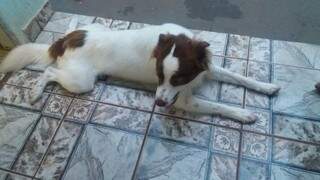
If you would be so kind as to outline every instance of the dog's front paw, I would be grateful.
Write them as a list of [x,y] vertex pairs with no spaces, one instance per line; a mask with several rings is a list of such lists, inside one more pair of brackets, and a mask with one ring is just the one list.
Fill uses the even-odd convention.
[[33,105],[41,98],[42,94],[41,90],[40,92],[36,89],[31,89],[33,90],[29,91],[29,101],[31,105]]
[[266,89],[266,94],[270,95],[274,95],[278,93],[280,91],[281,87],[279,85],[273,84],[269,84],[267,88]]
[[257,121],[258,120],[258,116],[253,113],[248,113],[248,114],[244,116],[241,120],[241,122],[247,124],[251,124]]

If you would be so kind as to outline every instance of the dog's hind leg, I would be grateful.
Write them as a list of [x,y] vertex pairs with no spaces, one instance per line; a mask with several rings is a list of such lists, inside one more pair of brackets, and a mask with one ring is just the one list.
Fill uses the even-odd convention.
[[45,70],[45,71],[41,78],[30,92],[29,97],[30,95],[30,103],[32,104],[36,102],[41,96],[45,88],[48,83],[54,81],[58,83],[64,87],[66,89],[71,92],[80,94],[81,93],[89,92],[90,91],[94,88],[95,78],[96,78],[95,73],[84,73],[83,71],[79,71],[68,69],[59,69],[51,67],[50,67]]
[[250,111],[240,108],[209,101],[204,100],[196,97],[194,96],[181,96],[183,97],[179,97],[177,101],[174,105],[176,107],[183,110],[196,113],[210,114],[214,114],[219,115],[239,121],[243,123],[252,123],[256,121],[258,117]]
[[280,90],[280,86],[279,86],[275,84],[260,82],[250,78],[246,77],[240,75],[227,70],[223,68],[217,66],[211,65],[209,68],[208,74],[207,74],[210,79],[212,79],[229,83],[239,85],[241,85],[253,90],[260,92],[265,94],[272,95],[276,93]]

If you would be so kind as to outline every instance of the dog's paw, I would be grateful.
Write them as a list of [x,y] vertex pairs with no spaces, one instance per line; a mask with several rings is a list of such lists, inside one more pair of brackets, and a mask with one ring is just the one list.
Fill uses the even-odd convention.
[[246,124],[250,124],[254,123],[258,120],[258,116],[253,113],[248,113],[248,114],[244,116],[241,120],[242,123]]
[[269,84],[267,88],[266,89],[266,94],[269,95],[274,95],[278,93],[280,91],[281,87],[279,85],[273,84]]
[[29,102],[32,106],[33,105],[41,98],[42,94],[42,92],[37,91],[39,90],[33,89],[30,91],[29,92]]

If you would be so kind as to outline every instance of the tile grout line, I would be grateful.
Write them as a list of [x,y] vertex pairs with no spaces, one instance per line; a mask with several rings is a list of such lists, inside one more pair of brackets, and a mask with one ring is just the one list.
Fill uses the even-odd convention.
[[59,119],[60,123],[58,125],[57,129],[56,129],[50,142],[47,149],[46,150],[41,159],[37,169],[36,170],[33,176],[34,178],[38,178],[36,176],[42,165],[49,151],[49,150],[53,143],[54,139],[56,136],[62,125],[64,121],[64,119],[67,114],[68,110],[69,110],[72,103],[74,99],[72,99],[66,111],[63,116]]
[[[18,172],[8,169],[7,169],[0,167],[0,170],[11,174],[18,175],[29,178],[34,179],[39,179],[37,178],[33,178],[32,176],[28,175]],[[6,175],[4,179],[8,179],[9,174],[7,175]]]
[[[239,180],[240,178],[240,169],[242,156],[242,152],[243,134],[243,123],[241,123],[240,126],[239,144],[238,148],[237,161],[236,176],[236,180]],[[250,49],[251,41],[251,37],[249,37],[248,44],[247,54],[246,63],[245,73],[245,77],[248,77],[249,67],[249,59]],[[242,104],[242,108],[246,109],[246,102],[247,88],[244,88]]]
[[156,106],[155,103],[153,103],[152,112],[150,115],[149,121],[148,121],[146,129],[142,142],[141,147],[139,152],[138,157],[136,161],[134,169],[132,175],[131,180],[134,180],[137,174],[137,171],[140,161],[141,160],[144,147],[145,146],[149,131],[152,119],[154,113],[155,107]]
[[[319,146],[320,144],[320,143],[304,141],[302,140],[294,139],[286,137],[274,135],[275,134],[267,134],[255,131],[249,130],[242,130],[244,131],[262,135],[265,136],[273,137],[301,143]],[[193,121],[199,123],[217,126],[219,127],[223,127],[229,129],[240,130],[237,128],[229,127],[218,124],[213,123],[209,123],[188,118],[184,117],[177,116],[159,112],[155,112],[153,113],[167,116],[177,118],[184,120]],[[129,109],[131,110],[144,112],[148,113],[152,113],[150,111],[146,110],[139,109],[131,107],[113,104],[94,100],[90,100],[81,98],[81,100],[96,102],[99,104],[101,104],[113,106],[121,108]],[[38,110],[26,107],[18,106],[13,104],[1,103],[3,104],[7,106],[8,106],[24,110],[41,113],[42,115],[49,117],[57,118],[58,117],[51,116],[46,114],[42,114],[41,110],[40,111]],[[50,95],[54,95],[65,96],[65,97],[76,98],[73,96],[71,96],[59,94],[52,92],[45,92]],[[276,114],[284,115],[292,117],[296,117],[298,116],[293,116],[289,114],[279,113]],[[13,86],[20,87],[26,89],[31,89],[29,88],[23,87],[15,85],[11,85]],[[306,119],[310,121],[319,122],[316,120],[310,119]],[[266,109],[256,108],[259,109],[264,110]],[[46,101],[50,98],[49,96]],[[302,118],[304,117],[299,117]]]

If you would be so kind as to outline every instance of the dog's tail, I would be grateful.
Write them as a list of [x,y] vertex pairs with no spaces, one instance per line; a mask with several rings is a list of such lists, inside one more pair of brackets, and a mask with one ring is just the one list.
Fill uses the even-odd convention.
[[21,69],[26,66],[30,64],[34,64],[49,65],[53,63],[54,59],[50,57],[48,50],[49,49],[49,45],[45,44],[40,44],[30,43],[28,44],[20,45],[9,52],[9,53],[0,64],[0,73],[6,73],[16,71]]

